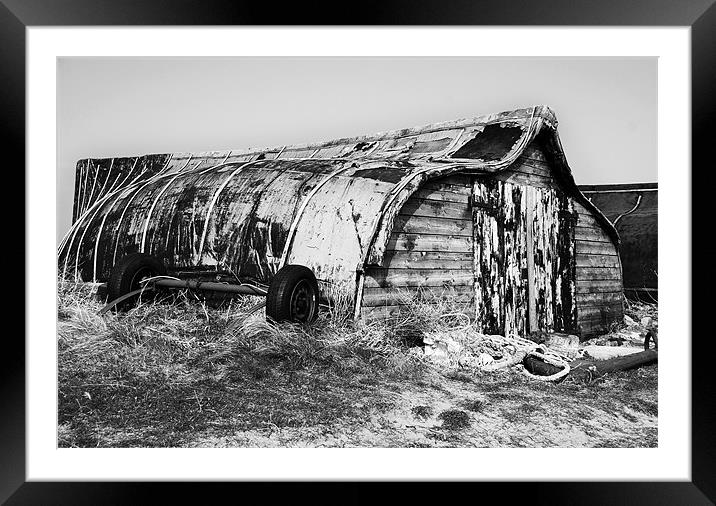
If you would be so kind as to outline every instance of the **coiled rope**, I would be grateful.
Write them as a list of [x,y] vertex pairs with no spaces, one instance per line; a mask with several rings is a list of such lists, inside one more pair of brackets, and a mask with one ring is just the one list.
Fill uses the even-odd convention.
[[509,346],[515,348],[516,352],[499,360],[486,365],[481,368],[482,370],[492,372],[503,368],[520,364],[528,356],[533,356],[551,365],[562,368],[560,372],[547,376],[543,376],[532,374],[523,367],[522,372],[528,377],[542,381],[555,381],[565,376],[570,373],[569,359],[563,355],[542,345],[521,337],[512,335],[507,336],[491,335],[483,335],[482,340],[488,342],[494,346],[503,348]]

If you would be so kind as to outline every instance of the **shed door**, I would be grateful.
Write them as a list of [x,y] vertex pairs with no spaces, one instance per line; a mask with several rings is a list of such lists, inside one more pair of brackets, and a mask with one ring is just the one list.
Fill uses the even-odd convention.
[[576,315],[573,302],[575,289],[574,234],[575,218],[571,199],[557,189],[519,185],[492,179],[475,179],[473,186],[473,199],[476,325],[484,333],[523,335],[541,331],[573,331]]

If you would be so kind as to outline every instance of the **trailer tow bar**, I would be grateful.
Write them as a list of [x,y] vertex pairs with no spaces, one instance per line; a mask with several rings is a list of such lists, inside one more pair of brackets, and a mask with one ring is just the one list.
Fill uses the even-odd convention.
[[146,291],[154,290],[157,288],[173,288],[182,289],[201,290],[248,295],[263,296],[267,296],[267,291],[254,285],[244,284],[232,284],[191,280],[183,280],[165,277],[158,277],[154,279],[147,279],[145,285],[141,288],[130,292],[110,302],[99,311],[99,314],[103,314],[113,307],[130,298]]
[[106,312],[110,309],[114,307],[118,304],[134,296],[142,293],[146,291],[150,291],[154,289],[153,285],[149,284],[141,288],[130,292],[110,302],[101,309],[98,313],[100,316]]

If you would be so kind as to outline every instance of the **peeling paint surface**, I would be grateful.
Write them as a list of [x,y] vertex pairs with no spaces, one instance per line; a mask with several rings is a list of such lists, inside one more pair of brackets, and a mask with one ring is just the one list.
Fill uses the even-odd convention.
[[[160,257],[170,269],[199,268],[235,273],[240,278],[268,282],[277,269],[288,232],[301,202],[319,181],[346,162],[317,159],[309,161],[281,160],[258,160],[250,162],[235,162],[218,170],[202,173],[200,161],[178,164],[150,181],[141,180],[93,206],[77,224],[73,240],[67,241],[60,252],[60,265],[71,270],[76,268],[83,279],[106,280],[116,259],[133,252],[140,251]],[[330,281],[353,277],[362,253],[361,241],[374,225],[382,195],[389,191],[394,180],[388,165],[370,173],[374,178],[355,177],[355,167],[344,175],[330,179],[306,206],[298,226],[288,261],[310,266],[319,278]],[[377,178],[381,174],[388,174],[388,182]],[[396,167],[398,174],[404,174],[407,169]]]
[[[268,283],[282,263],[303,264],[314,270],[324,292],[346,289],[360,301],[364,272],[372,266],[381,266],[395,227],[406,225],[401,211],[410,198],[435,180],[457,174],[476,176],[497,174],[512,165],[535,139],[542,139],[567,197],[540,189],[533,233],[545,237],[537,245],[537,268],[568,279],[569,272],[560,255],[569,255],[570,237],[562,238],[562,212],[568,212],[570,199],[576,199],[592,213],[592,204],[577,190],[560,146],[554,113],[543,105],[531,108],[367,136],[297,146],[198,153],[180,153],[119,158],[81,160],[77,163],[73,225],[58,248],[60,272],[87,280],[106,281],[114,264],[125,254],[141,251],[160,257],[170,271],[199,271],[225,273],[242,280]],[[526,190],[508,182],[498,181],[475,190],[475,203],[484,213],[475,216],[475,264],[483,283],[491,282],[476,298],[486,328],[525,320],[519,302],[525,297],[524,258],[527,243],[523,233]],[[568,328],[571,286],[567,284],[537,286],[541,327]],[[595,210],[595,219],[616,239],[612,225]],[[501,209],[490,215],[490,206]],[[525,330],[521,322],[513,330]]]

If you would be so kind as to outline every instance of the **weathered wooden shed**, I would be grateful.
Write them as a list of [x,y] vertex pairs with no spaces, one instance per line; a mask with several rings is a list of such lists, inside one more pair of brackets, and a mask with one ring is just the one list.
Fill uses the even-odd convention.
[[620,258],[622,262],[624,291],[627,297],[654,302],[658,297],[658,183],[628,183],[626,184],[580,185],[580,190],[612,223],[618,231],[620,239]]
[[209,274],[216,279],[264,284],[285,264],[300,264],[312,269],[326,298],[341,293],[354,303],[356,317],[377,317],[401,311],[401,292],[419,290],[467,302],[477,325],[486,333],[522,333],[563,330],[587,336],[606,330],[609,324],[622,318],[622,280],[617,231],[577,188],[560,143],[555,115],[547,106],[535,107],[415,128],[307,145],[206,153],[187,153],[81,160],[77,163],[73,225],[59,247],[60,273],[104,282],[117,260],[128,253],[143,252],[156,256],[176,275]]

